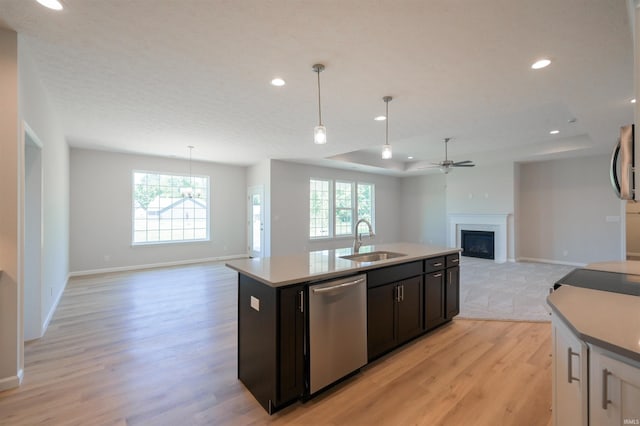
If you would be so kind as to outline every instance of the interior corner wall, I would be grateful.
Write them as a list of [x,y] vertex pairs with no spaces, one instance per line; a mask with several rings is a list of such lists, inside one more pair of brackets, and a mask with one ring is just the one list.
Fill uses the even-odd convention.
[[[271,160],[271,256],[285,255],[317,250],[350,247],[353,243],[353,237],[349,237],[329,240],[309,240],[309,178],[335,179],[375,184],[375,239],[370,242],[374,244],[399,242],[401,214],[400,209],[400,179],[395,177],[293,163],[277,160]],[[370,244],[366,236],[362,239],[365,245]]]
[[580,265],[593,262],[612,260],[622,260],[626,257],[621,251],[622,243],[621,216],[621,202],[614,194],[609,181],[608,171],[610,160],[608,155],[595,156],[521,164],[520,168],[519,201],[519,257],[523,258]]
[[[257,164],[247,168],[247,188],[253,186],[261,185],[264,189],[264,203],[263,207],[264,211],[264,217],[265,223],[263,224],[264,232],[264,245],[263,256],[267,257],[271,255],[271,160],[265,160]],[[249,243],[247,240],[245,246],[249,247]],[[248,212],[247,214],[247,221],[248,219]]]
[[0,250],[0,311],[0,390],[18,386],[22,367],[22,349],[20,295],[19,281],[20,283],[18,232],[19,227],[18,208],[19,203],[18,194],[19,133],[18,126],[18,45],[17,34],[11,30],[0,28],[0,112],[0,168]]
[[133,171],[137,170],[184,174],[189,168],[189,160],[71,148],[71,224],[70,259],[72,275],[91,273],[222,259],[246,255],[246,168],[208,162],[192,161],[192,171],[193,175],[207,175],[210,179],[211,206],[210,211],[210,241],[166,244],[132,245],[132,193]]
[[19,103],[20,119],[29,126],[43,144],[42,152],[42,279],[40,297],[42,334],[52,316],[67,283],[69,271],[69,148],[52,104],[33,63],[27,45],[19,35]]
[[402,217],[400,233],[402,241],[446,247],[447,243],[446,196],[446,175],[439,173],[419,176],[406,177],[401,179],[401,210]]
[[457,168],[447,174],[446,193],[447,214],[510,214],[507,225],[507,236],[508,240],[507,257],[510,261],[515,259],[514,196],[514,168],[513,161],[488,165],[481,165],[471,168]]

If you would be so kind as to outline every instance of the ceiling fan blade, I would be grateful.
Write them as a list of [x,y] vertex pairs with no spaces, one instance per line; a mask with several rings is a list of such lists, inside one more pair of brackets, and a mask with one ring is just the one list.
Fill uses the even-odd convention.
[[475,164],[463,164],[455,163],[451,166],[454,167],[475,167]]
[[462,164],[473,163],[473,161],[469,160],[463,160],[465,161],[454,162],[454,165],[458,165]]

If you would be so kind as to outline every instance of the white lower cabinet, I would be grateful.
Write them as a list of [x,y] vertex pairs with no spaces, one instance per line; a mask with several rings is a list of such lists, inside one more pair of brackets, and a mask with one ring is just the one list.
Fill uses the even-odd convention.
[[589,366],[590,389],[589,408],[590,424],[600,426],[640,425],[640,364],[627,359],[623,362],[620,357],[590,344],[589,348],[590,352]]
[[640,362],[622,356],[608,351],[599,346],[585,343],[556,315],[552,314],[552,347],[553,425],[558,426],[609,426],[640,425]]
[[555,426],[588,426],[588,349],[586,344],[575,336],[572,332],[559,318],[554,315],[552,321],[553,391],[553,418]]

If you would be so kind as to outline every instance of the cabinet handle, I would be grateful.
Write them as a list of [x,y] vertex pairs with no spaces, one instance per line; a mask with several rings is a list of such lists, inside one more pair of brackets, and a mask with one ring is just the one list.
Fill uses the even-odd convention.
[[608,398],[608,376],[612,374],[608,369],[603,369],[602,374],[602,408],[607,411],[608,404],[612,402]]
[[442,277],[442,273],[436,273],[438,274],[434,274],[433,277],[436,278]]
[[400,300],[403,301],[404,299],[404,285],[401,285],[400,288]]
[[299,308],[300,312],[304,312],[304,290],[302,290],[298,293],[300,293],[300,304]]
[[452,264],[453,263],[457,263],[459,262],[459,258],[453,258],[455,259],[451,259]]
[[581,354],[573,352],[570,346],[567,350],[567,364],[568,378],[567,376],[568,383],[572,383],[573,380],[580,382],[580,379],[576,377],[573,377],[572,370],[572,356],[577,356],[579,359]]
[[435,263],[431,266],[435,267],[439,267],[444,265],[440,262],[436,263]]
[[399,285],[398,285],[394,287],[395,294],[394,295],[394,300],[397,304],[399,301]]

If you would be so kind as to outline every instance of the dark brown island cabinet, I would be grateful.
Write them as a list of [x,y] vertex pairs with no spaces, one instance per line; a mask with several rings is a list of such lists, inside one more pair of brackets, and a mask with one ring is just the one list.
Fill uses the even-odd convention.
[[[279,287],[272,287],[239,272],[238,291],[238,377],[251,392],[261,405],[271,414],[295,401],[309,397],[308,321],[308,283]],[[369,362],[401,346],[414,338],[448,322],[459,313],[459,253],[367,270],[367,345]]]

